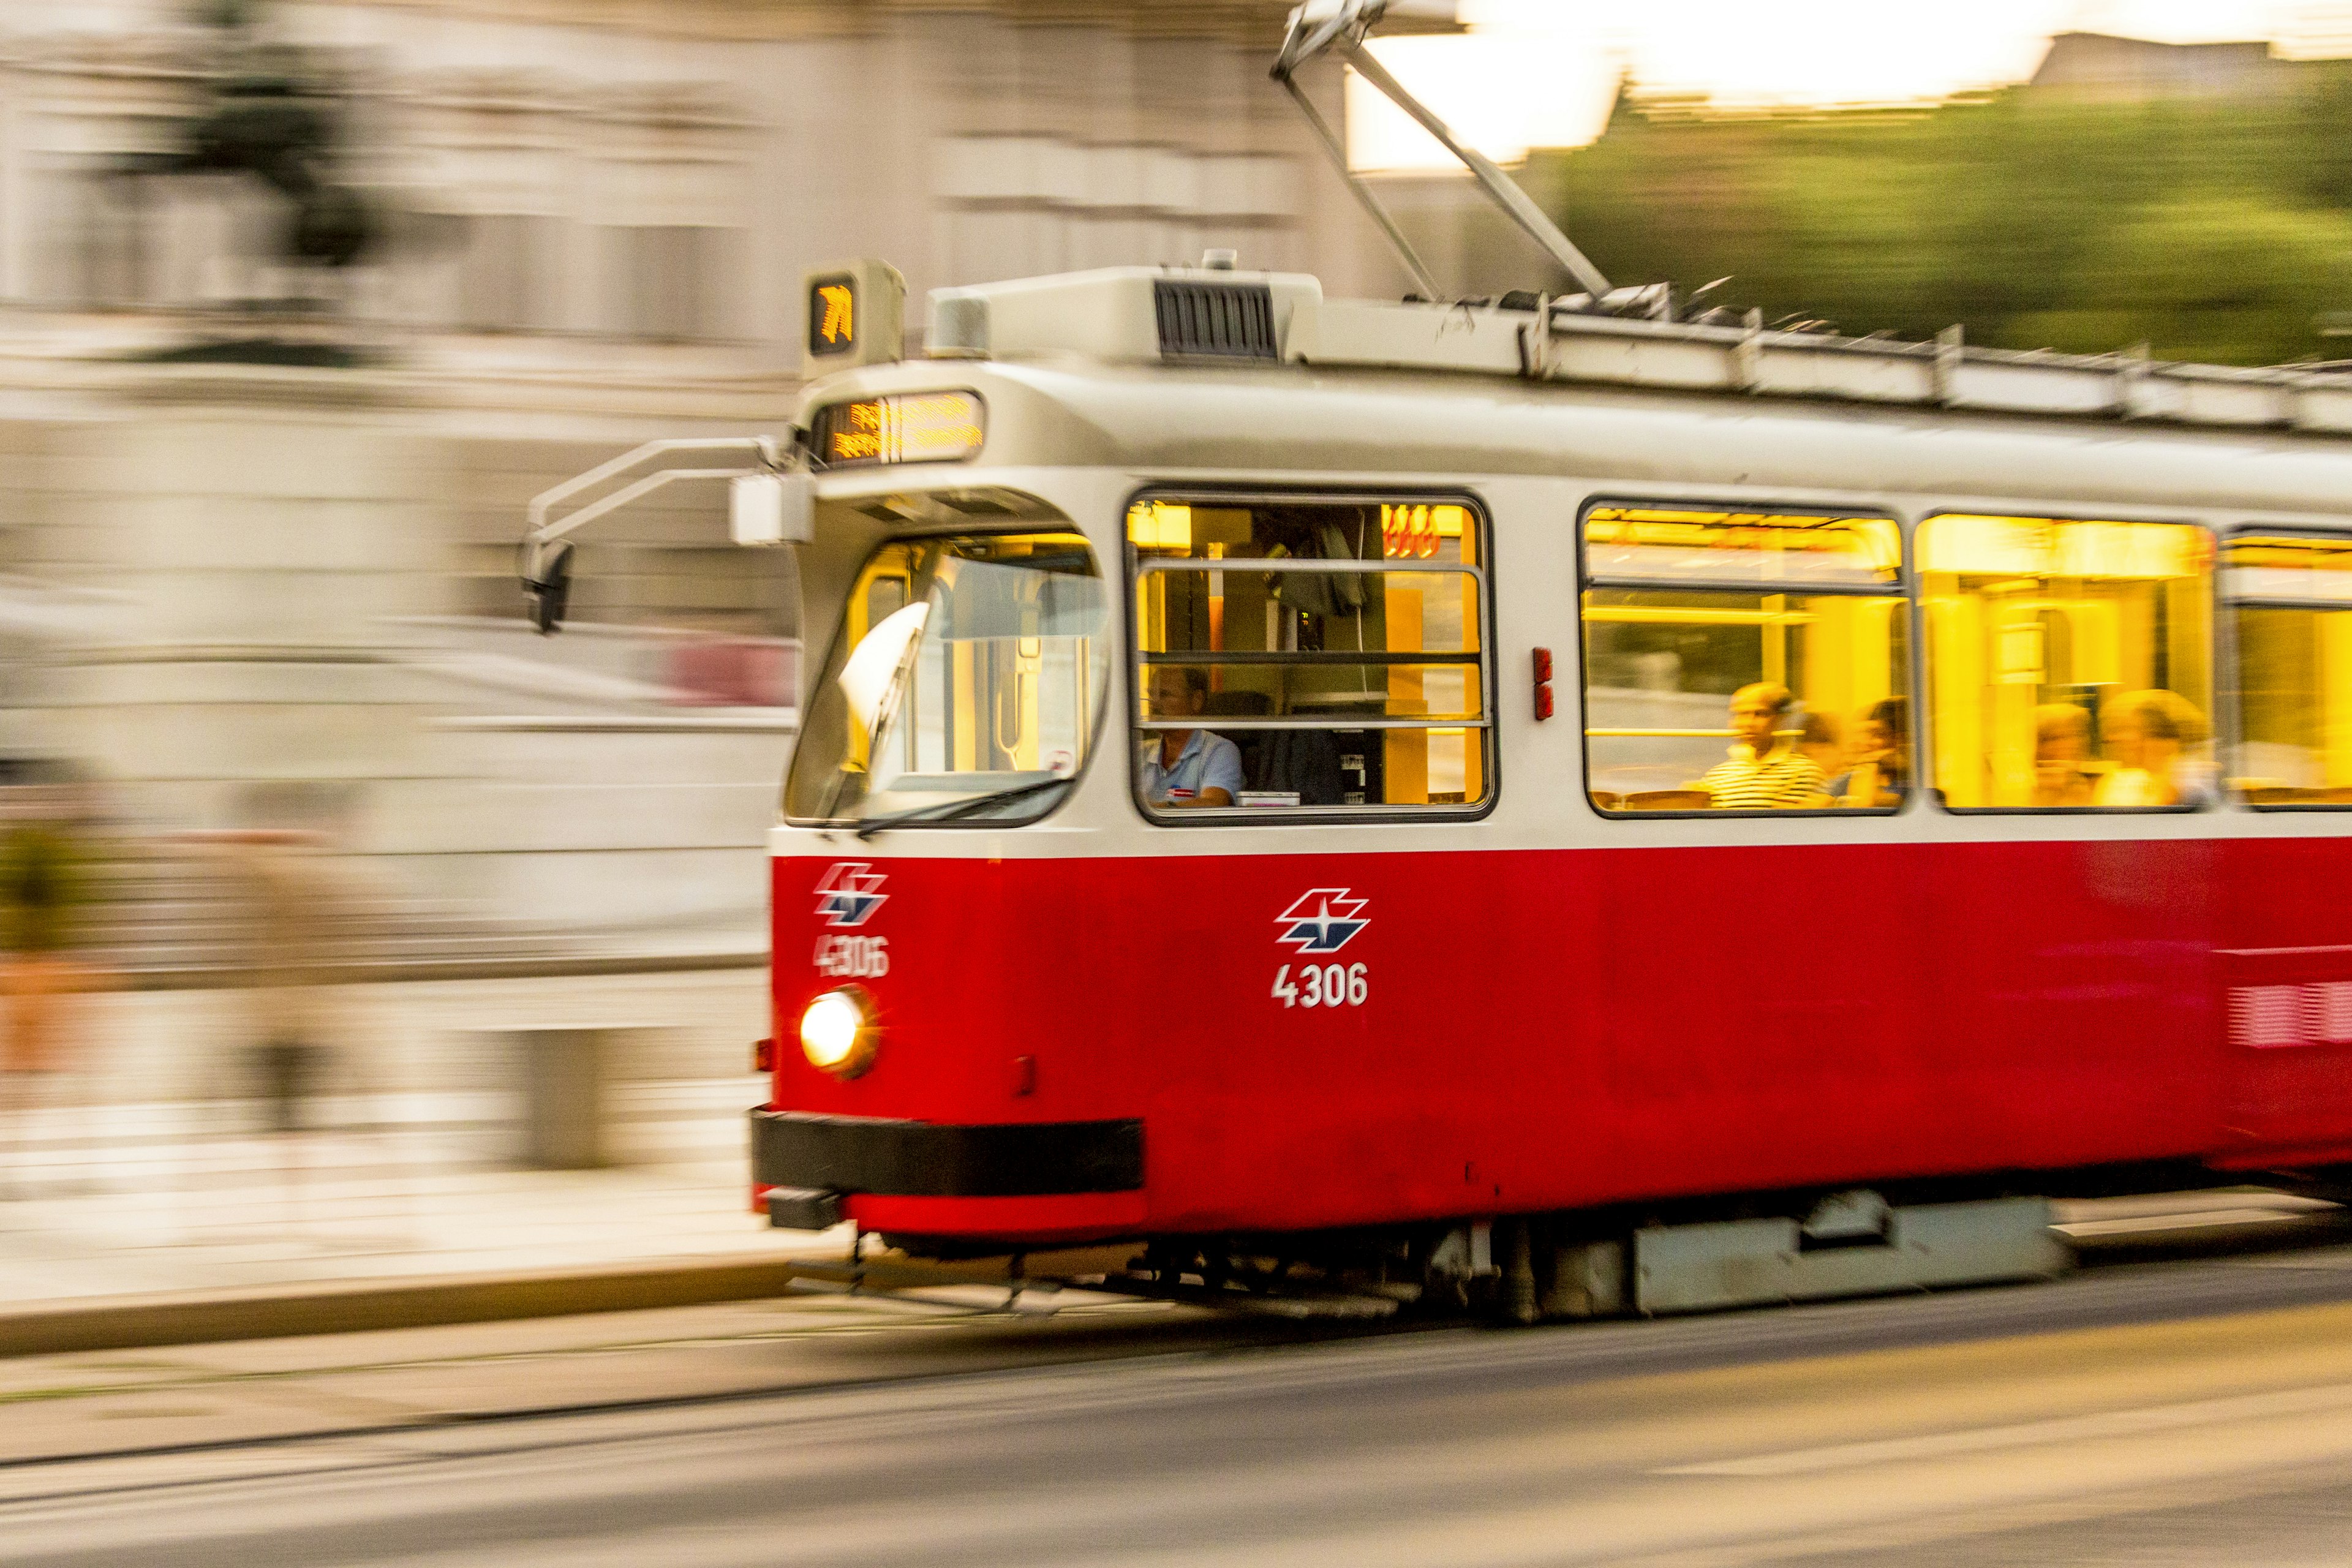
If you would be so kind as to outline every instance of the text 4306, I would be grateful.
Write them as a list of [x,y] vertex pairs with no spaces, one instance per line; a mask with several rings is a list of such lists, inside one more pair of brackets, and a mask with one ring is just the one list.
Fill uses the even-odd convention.
[[1368,995],[1368,966],[1362,963],[1344,966],[1336,963],[1325,965],[1301,964],[1295,977],[1290,964],[1282,965],[1274,980],[1271,995],[1281,1000],[1286,1007],[1362,1006]]

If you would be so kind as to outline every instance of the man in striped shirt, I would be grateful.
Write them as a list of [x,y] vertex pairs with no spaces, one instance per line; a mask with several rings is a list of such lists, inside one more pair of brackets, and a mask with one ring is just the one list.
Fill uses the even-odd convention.
[[1710,769],[1700,781],[1715,809],[1736,810],[1797,807],[1829,804],[1824,795],[1825,779],[1821,768],[1786,738],[1776,735],[1794,699],[1786,687],[1771,683],[1757,683],[1741,688],[1730,700],[1730,719],[1736,740],[1726,761]]

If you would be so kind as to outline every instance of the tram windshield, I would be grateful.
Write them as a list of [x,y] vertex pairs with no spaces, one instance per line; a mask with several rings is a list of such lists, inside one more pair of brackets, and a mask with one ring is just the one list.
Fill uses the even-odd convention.
[[1057,805],[1086,759],[1108,678],[1107,598],[1092,552],[1082,535],[1059,531],[889,541],[877,549],[855,579],[840,630],[813,695],[785,792],[785,815],[793,820],[878,823],[903,817],[908,826],[1032,821]]

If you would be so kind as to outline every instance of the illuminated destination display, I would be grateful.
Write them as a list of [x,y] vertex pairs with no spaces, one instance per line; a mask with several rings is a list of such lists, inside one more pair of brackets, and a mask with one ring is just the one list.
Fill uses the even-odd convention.
[[901,395],[828,405],[816,413],[812,444],[818,462],[827,467],[866,466],[961,459],[979,452],[983,441],[982,401],[975,394],[958,392]]
[[844,273],[814,279],[809,284],[808,349],[813,356],[840,356],[856,348],[858,321],[856,279]]

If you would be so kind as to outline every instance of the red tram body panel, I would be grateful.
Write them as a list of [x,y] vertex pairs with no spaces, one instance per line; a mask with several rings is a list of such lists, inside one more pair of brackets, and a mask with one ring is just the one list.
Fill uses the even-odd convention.
[[[1316,1229],[1459,1215],[1591,1207],[1631,1199],[2171,1159],[2248,1167],[2343,1158],[2352,1148],[2352,1034],[2259,1046],[2231,1038],[2231,1000],[2251,989],[2352,982],[2351,846],[2183,841],[1126,858],[854,860],[887,898],[856,934],[887,942],[888,973],[869,978],[893,1059],[847,1084],[782,1052],[775,1104],[823,1114],[982,1124],[1140,1119],[1147,1131],[1140,1192],[968,1199],[853,1195],[848,1213],[869,1230],[1070,1238],[1102,1235]],[[1329,958],[1367,972],[1363,1003],[1307,1009],[1271,994],[1277,973],[1303,963],[1276,921],[1304,894],[1327,888],[1360,903],[1364,926]],[[818,910],[817,889],[842,860],[775,859],[776,1016],[788,1024],[828,982],[807,958],[843,937]],[[1687,934],[1669,942],[1621,919],[1673,886]]]

